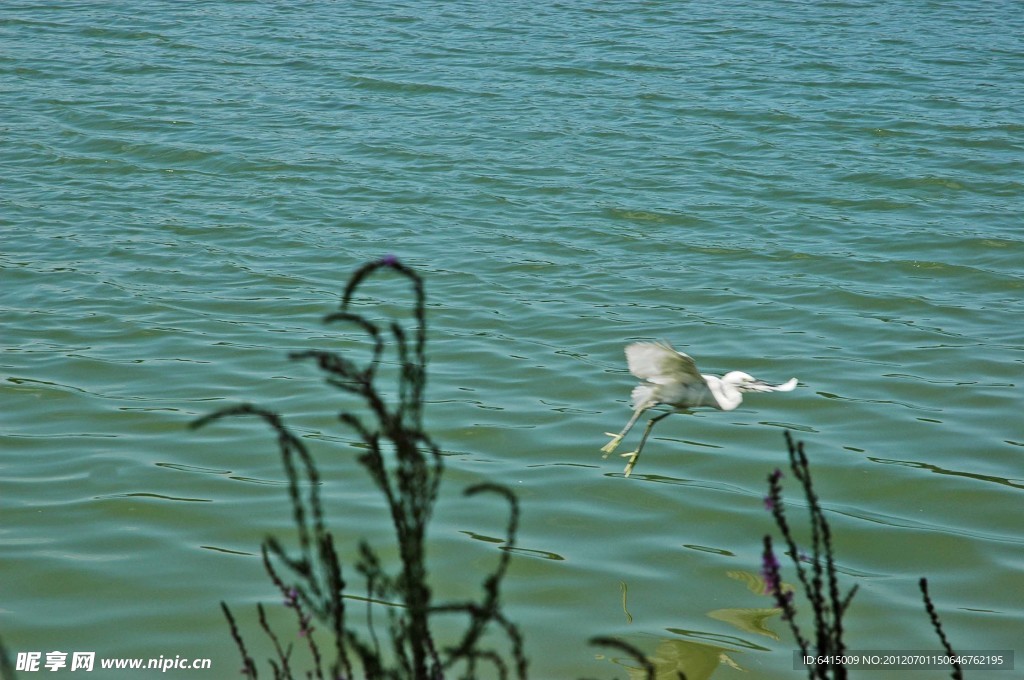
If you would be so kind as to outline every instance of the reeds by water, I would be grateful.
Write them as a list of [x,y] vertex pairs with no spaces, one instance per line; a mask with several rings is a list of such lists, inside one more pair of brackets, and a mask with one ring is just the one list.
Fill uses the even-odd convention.
[[[426,329],[424,284],[418,274],[391,256],[358,268],[346,285],[339,310],[325,317],[325,323],[346,322],[363,330],[373,347],[370,361],[364,367],[335,352],[316,350],[294,353],[292,359],[315,361],[331,386],[358,397],[366,414],[345,410],[337,418],[357,435],[364,452],[357,458],[388,505],[400,561],[397,571],[391,572],[368,542],[362,541],[354,567],[367,584],[366,600],[397,604],[386,608],[386,634],[381,634],[370,603],[362,617],[355,615],[348,600],[346,572],[324,518],[317,467],[303,440],[295,436],[278,414],[247,403],[217,411],[194,422],[196,428],[227,416],[254,416],[263,420],[276,435],[285,470],[298,541],[298,552],[291,552],[272,536],[262,546],[264,568],[287,606],[294,611],[297,635],[308,651],[308,667],[297,668],[291,636],[281,636],[270,626],[264,606],[258,608],[259,622],[275,653],[266,663],[273,678],[351,678],[433,680],[445,677],[476,677],[486,665],[500,678],[526,678],[527,662],[519,629],[502,612],[500,592],[511,554],[503,550],[493,571],[482,579],[482,594],[479,600],[438,603],[434,600],[428,577],[426,538],[444,467],[440,450],[423,428],[422,411],[426,372]],[[383,269],[408,279],[413,291],[412,330],[393,320],[386,328],[351,309],[353,297],[371,274]],[[500,484],[480,484],[465,490],[465,495],[495,495],[509,504],[505,545],[515,545],[519,514],[516,496]],[[390,344],[399,368],[397,398],[390,403],[375,382],[386,347]],[[231,608],[221,603],[248,678],[258,678],[260,670],[242,636]],[[438,616],[464,616],[464,630],[457,639],[437,641],[431,623]],[[495,636],[506,639],[501,651],[490,646]],[[314,627],[325,629],[328,634],[313,636]],[[331,639],[329,649],[316,640]]]
[[[794,566],[798,582],[813,615],[814,631],[807,636],[797,622],[794,590],[783,586],[780,564],[770,534],[763,538],[762,571],[768,593],[772,595],[798,646],[802,657],[812,656],[816,659],[841,659],[847,650],[844,638],[844,617],[857,590],[857,585],[842,594],[839,584],[834,557],[831,529],[814,488],[803,442],[795,442],[788,430],[785,436],[789,460],[789,469],[799,484],[808,506],[810,529],[810,554],[805,554],[798,546],[786,514],[782,496],[782,471],[777,469],[768,476],[769,492],[765,499],[766,508],[770,511],[786,546],[786,552]],[[813,680],[841,680],[848,677],[848,670],[843,663],[823,661],[807,665],[808,676]],[[927,579],[921,578],[920,584],[927,612],[948,656],[955,657],[927,591]],[[954,662],[952,678],[963,679],[960,664]]]

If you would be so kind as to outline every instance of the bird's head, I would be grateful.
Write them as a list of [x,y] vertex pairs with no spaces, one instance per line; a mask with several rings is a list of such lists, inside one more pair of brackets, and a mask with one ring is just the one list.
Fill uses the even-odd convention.
[[759,381],[752,376],[742,371],[731,371],[722,377],[723,382],[735,388],[745,391],[752,391],[760,381]]

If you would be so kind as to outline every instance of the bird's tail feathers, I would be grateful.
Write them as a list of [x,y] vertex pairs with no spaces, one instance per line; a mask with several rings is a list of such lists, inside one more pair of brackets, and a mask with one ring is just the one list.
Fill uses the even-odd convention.
[[651,385],[641,384],[635,387],[631,393],[632,403],[632,407],[635,409],[642,407],[649,407],[655,405],[657,401],[654,395],[655,391],[655,387]]

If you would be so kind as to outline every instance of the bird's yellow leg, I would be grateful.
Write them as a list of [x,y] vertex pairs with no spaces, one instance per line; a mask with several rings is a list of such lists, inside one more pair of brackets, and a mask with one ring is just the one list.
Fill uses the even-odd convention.
[[617,434],[609,433],[604,433],[612,438],[610,442],[600,449],[604,454],[603,458],[607,458],[608,454],[613,453],[623,439],[633,426],[640,416],[648,407],[641,407],[636,409],[628,422],[621,432]]
[[640,454],[639,450],[623,454],[619,454],[630,459],[626,466],[624,472],[624,477],[629,477],[633,469]]
[[622,433],[617,434],[605,432],[606,435],[612,437],[611,441],[606,444],[601,450],[604,454],[605,458],[616,449],[621,442],[624,436]]
[[659,421],[671,414],[670,412],[657,415],[649,421],[642,435],[638,446],[635,451],[621,455],[630,459],[624,471],[624,476],[629,477],[646,442],[654,425]]

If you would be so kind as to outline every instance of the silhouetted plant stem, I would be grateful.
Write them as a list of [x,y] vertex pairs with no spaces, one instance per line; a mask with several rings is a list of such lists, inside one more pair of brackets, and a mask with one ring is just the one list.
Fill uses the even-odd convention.
[[235,620],[228,606],[223,601],[220,606],[228,621],[232,637],[236,645],[242,656],[243,662],[243,667],[241,671],[249,678],[256,680],[258,677],[257,668],[255,662],[248,652],[243,639],[239,631]]
[[[792,591],[782,587],[781,566],[775,555],[771,535],[763,538],[762,569],[766,591],[773,596],[796,641],[802,656],[841,658],[845,651],[843,618],[857,590],[856,585],[841,597],[834,557],[831,530],[814,489],[803,442],[794,442],[790,432],[785,431],[790,471],[800,484],[807,503],[810,522],[811,556],[805,556],[800,552],[787,519],[782,499],[781,470],[775,470],[768,477],[769,491],[764,504],[771,513],[785,543],[804,595],[812,609],[815,630],[813,647],[796,622],[796,608]],[[840,663],[817,663],[806,666],[810,679],[847,678],[847,669]],[[927,580],[922,578],[920,584],[928,613],[948,655],[955,658],[927,592]],[[959,664],[954,663],[953,678],[962,678]],[[804,562],[810,562],[810,568],[804,567]]]
[[[290,608],[296,612],[299,636],[304,638],[313,664],[303,677],[352,679],[357,671],[374,680],[390,678],[433,680],[460,665],[470,677],[482,660],[505,676],[526,677],[527,664],[518,629],[500,610],[500,583],[507,573],[509,551],[502,551],[495,571],[484,579],[482,601],[436,605],[428,581],[426,535],[443,472],[442,452],[422,428],[424,390],[426,379],[424,286],[419,276],[390,255],[357,269],[344,288],[340,310],[325,316],[325,323],[348,322],[365,332],[372,344],[371,360],[364,367],[332,351],[310,350],[291,354],[291,359],[313,359],[329,385],[359,398],[369,417],[345,410],[338,414],[339,421],[353,431],[363,446],[358,459],[387,503],[401,564],[397,574],[390,575],[369,543],[361,541],[355,565],[367,584],[366,631],[360,632],[350,623],[345,603],[346,583],[332,533],[326,530],[320,496],[320,478],[310,452],[276,413],[247,403],[227,408],[196,420],[195,428],[227,416],[257,416],[276,434],[298,537],[298,553],[291,554],[272,536],[263,545],[264,568]],[[383,268],[403,276],[412,284],[414,326],[411,333],[395,320],[383,327],[350,309],[355,295],[370,275]],[[264,608],[258,607],[260,625],[272,643],[275,656],[268,661],[276,677],[290,678],[299,673],[292,649],[270,627]],[[467,629],[458,642],[438,649],[431,630],[431,616],[459,611],[468,615]],[[391,345],[398,362],[398,398],[391,403],[377,387],[378,373],[386,346]],[[515,496],[505,487],[486,483],[467,490],[467,496],[486,491],[504,496],[511,506],[506,548],[514,547],[519,511]],[[386,611],[391,650],[383,651],[373,617],[374,602],[395,602]],[[314,618],[334,636],[334,659],[328,665],[312,635]],[[247,650],[228,606],[222,605],[249,676],[256,677],[256,666]],[[492,627],[509,641],[511,665],[496,651],[480,647]]]
[[962,669],[956,655],[945,634],[936,610],[928,592],[928,582],[926,578],[922,577],[919,581],[919,586],[923,596],[925,607],[931,622],[942,644],[946,655],[955,660],[952,665],[953,671],[951,677],[957,680],[963,680]]
[[[786,516],[782,500],[781,471],[777,470],[768,476],[769,492],[766,503],[785,542],[804,594],[812,609],[815,630],[813,650],[796,621],[796,610],[792,591],[783,592],[779,563],[774,554],[771,536],[764,536],[763,571],[767,588],[780,608],[803,655],[811,653],[822,656],[841,656],[845,650],[843,639],[843,616],[856,591],[856,586],[849,591],[845,597],[840,597],[834,559],[830,528],[814,491],[807,459],[802,442],[795,443],[787,430],[785,435],[791,472],[800,484],[808,506],[811,540],[810,569],[806,568]],[[809,678],[847,678],[846,669],[842,664],[817,664],[808,668]]]

